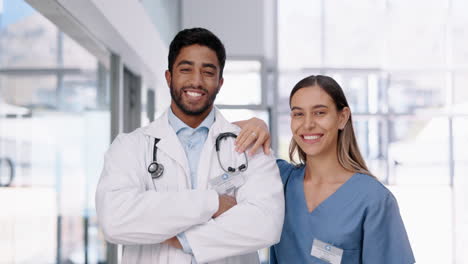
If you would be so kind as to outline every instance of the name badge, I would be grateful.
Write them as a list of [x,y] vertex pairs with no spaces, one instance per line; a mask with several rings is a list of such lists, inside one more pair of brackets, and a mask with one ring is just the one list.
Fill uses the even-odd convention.
[[234,191],[245,183],[245,179],[241,173],[231,174],[227,173],[223,173],[223,174],[215,178],[210,180],[209,182],[213,189],[217,191],[217,193],[221,195],[230,193],[230,192]]
[[343,253],[343,249],[341,249],[330,244],[321,241],[315,238],[312,245],[312,249],[310,255],[332,264],[340,264],[341,262],[342,257]]

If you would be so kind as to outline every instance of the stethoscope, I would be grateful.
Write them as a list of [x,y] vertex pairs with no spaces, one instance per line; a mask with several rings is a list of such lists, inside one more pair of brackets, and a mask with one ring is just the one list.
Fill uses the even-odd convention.
[[[245,160],[245,162],[236,168],[230,166],[226,169],[221,162],[220,157],[220,146],[221,140],[226,139],[229,137],[237,138],[236,134],[230,132],[226,132],[218,135],[215,142],[215,147],[217,154],[218,163],[224,172],[232,174],[238,172],[243,172],[247,170],[248,166],[248,160],[247,156],[245,152],[243,152]],[[157,179],[161,177],[164,173],[164,166],[160,163],[157,162],[157,144],[160,140],[159,138],[155,138],[153,150],[153,160],[148,167],[148,171],[151,175],[152,179]]]
[[[9,187],[13,181],[15,177],[15,168],[14,164],[12,160],[8,158],[0,158],[0,187]],[[1,167],[3,166],[5,166],[1,163],[6,163],[6,166],[10,169],[5,169]],[[2,175],[3,171],[4,172],[8,170],[9,171],[6,176]],[[6,178],[6,182],[5,180]]]
[[156,179],[162,176],[164,172],[164,166],[160,163],[157,162],[157,144],[160,140],[159,138],[155,138],[153,150],[153,160],[148,167],[148,171],[151,175],[152,179]]
[[243,152],[245,161],[246,162],[235,168],[228,166],[227,171],[224,167],[221,162],[220,157],[220,144],[221,140],[226,139],[229,137],[237,138],[237,135],[233,133],[229,132],[224,132],[226,133],[221,133],[217,136],[215,144],[215,148],[217,153],[217,159],[220,166],[223,170],[224,172],[229,173],[243,172],[247,170],[248,166],[248,159],[245,151]]

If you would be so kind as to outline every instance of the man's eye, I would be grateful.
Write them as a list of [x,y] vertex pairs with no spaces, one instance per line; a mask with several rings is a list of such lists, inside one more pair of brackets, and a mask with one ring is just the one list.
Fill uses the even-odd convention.
[[210,76],[214,76],[216,74],[213,72],[209,71],[205,71],[205,74]]
[[303,116],[303,113],[294,113],[292,114],[294,117],[298,117]]
[[183,68],[179,70],[182,72],[188,72],[191,70],[188,68]]

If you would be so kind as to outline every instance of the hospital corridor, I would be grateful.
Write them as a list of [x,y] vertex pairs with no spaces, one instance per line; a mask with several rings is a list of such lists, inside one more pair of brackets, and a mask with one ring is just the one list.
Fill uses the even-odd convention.
[[[290,141],[299,138],[294,128],[296,114],[291,90],[306,76],[330,76],[343,90],[352,113],[352,125],[360,152],[370,172],[395,198],[416,264],[468,264],[468,15],[468,1],[462,0],[236,0],[0,0],[0,264],[115,264],[133,262],[122,258],[124,251],[137,255],[141,264],[145,249],[165,264],[158,250],[169,256],[179,256],[187,263],[239,263],[227,261],[234,255],[254,256],[255,261],[249,263],[274,264],[270,246],[281,234],[284,211],[280,175],[283,171],[272,165],[278,158],[290,162]],[[152,223],[136,221],[137,216],[124,214],[118,220],[101,213],[141,210],[142,202],[126,203],[124,196],[138,201],[180,189],[184,181],[194,198],[204,185],[214,184],[216,193],[229,193],[238,197],[238,201],[204,196],[204,203],[189,199],[191,209],[205,206],[218,207],[196,217],[210,216],[188,229],[176,229],[181,249],[170,248],[169,237],[157,241],[143,236]],[[226,54],[218,79],[213,80],[218,64],[204,63],[202,73],[194,79],[204,88],[184,87],[179,95],[174,92],[179,80],[194,73],[185,68],[178,72],[170,67],[196,67],[197,63],[187,60],[178,61],[180,54],[192,56],[186,46],[171,60],[177,34],[189,28],[206,28],[223,42]],[[209,133],[212,123],[227,121],[223,129],[235,122],[254,117],[264,122],[270,139],[272,154],[235,155],[232,144],[237,136],[229,130],[218,140]],[[194,128],[179,122],[177,95],[194,104],[208,96],[218,80],[213,111],[193,133],[200,133],[198,141],[184,141],[184,132]],[[150,183],[160,177],[165,181],[181,173],[173,168],[177,162],[186,164],[179,170],[188,175],[187,180],[151,186],[142,195],[123,188],[124,178],[105,178],[123,168],[143,173]],[[139,130],[143,134],[160,134],[166,126],[150,126],[156,120],[168,121],[174,128],[172,141],[179,138],[181,142],[168,146],[152,139],[143,147],[148,157],[134,150],[142,142],[123,134],[144,127],[153,127],[155,131]],[[196,262],[208,255],[202,254],[204,236],[189,231],[217,221],[220,237],[207,262]],[[328,241],[339,257],[317,258],[309,263],[346,263],[347,249]],[[236,208],[257,217],[230,222],[228,216]],[[167,199],[160,212],[183,211],[177,202]],[[237,175],[262,175],[272,172],[276,179],[251,181]],[[259,212],[241,203],[251,198],[265,207]],[[216,174],[211,181],[194,177],[193,171]],[[197,160],[208,155],[202,144],[210,141],[214,159]],[[103,222],[116,229],[113,242],[103,230]],[[247,244],[239,243],[236,231],[222,225],[240,227]],[[229,244],[225,239],[238,246],[238,251],[225,249],[225,259],[215,260]],[[215,151],[218,143],[230,152],[227,159]],[[231,203],[232,209],[218,215],[222,202]],[[181,223],[194,215],[186,214],[183,219],[171,219],[167,224]],[[131,163],[137,157],[147,162],[134,169]],[[130,151],[116,154],[121,141]],[[126,179],[128,184],[146,184],[144,180]],[[134,234],[124,228],[131,222],[136,224]],[[244,184],[262,192],[256,196],[252,189],[240,189]],[[314,255],[315,247],[308,245],[306,255]],[[181,157],[170,163],[171,150]],[[212,47],[192,43],[189,47],[208,48]],[[344,216],[338,213],[322,224]],[[185,111],[186,116],[193,117],[200,113]],[[104,195],[98,191],[98,187],[109,192]],[[286,220],[289,209],[286,194]],[[125,195],[111,196],[120,190]],[[258,137],[259,130],[250,134]],[[259,244],[258,250],[248,251]],[[263,194],[276,199],[266,199]]]

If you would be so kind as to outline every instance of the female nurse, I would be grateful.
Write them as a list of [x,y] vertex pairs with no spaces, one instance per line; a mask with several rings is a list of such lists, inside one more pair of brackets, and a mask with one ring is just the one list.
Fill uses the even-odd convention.
[[[416,263],[400,213],[396,199],[388,189],[376,179],[368,169],[358,147],[352,124],[351,111],[342,89],[335,80],[326,76],[318,75],[307,77],[296,84],[291,92],[289,100],[291,112],[291,130],[293,135],[290,145],[289,157],[293,163],[282,160],[277,160],[285,190],[286,213],[280,242],[270,249],[270,264],[281,263],[332,263],[353,264],[357,263],[382,264],[403,264]],[[237,123],[243,128],[238,139],[239,151],[243,151],[252,140],[248,137],[252,135],[269,142],[266,126],[257,119]]]

